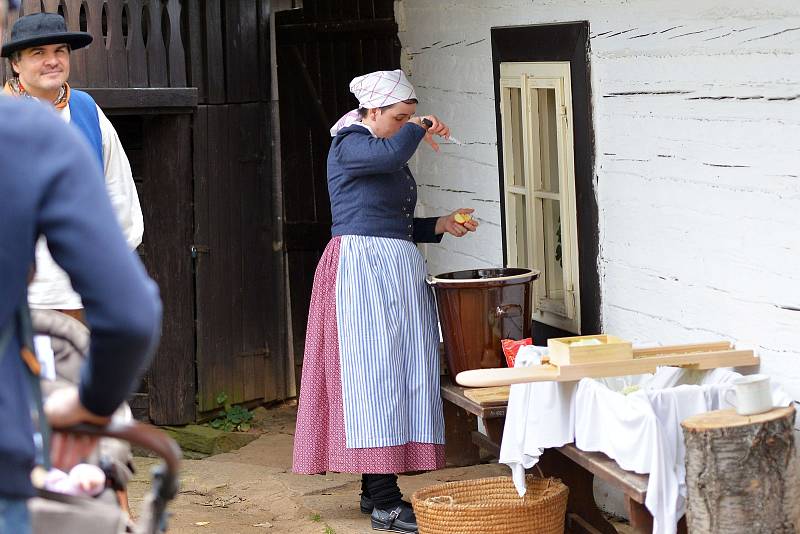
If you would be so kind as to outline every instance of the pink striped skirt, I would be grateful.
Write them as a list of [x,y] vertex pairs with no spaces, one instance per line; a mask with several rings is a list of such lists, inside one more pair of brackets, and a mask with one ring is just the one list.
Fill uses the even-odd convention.
[[310,306],[294,445],[293,472],[305,474],[323,473],[328,471],[354,473],[395,473],[441,469],[445,463],[443,444],[411,442],[400,445],[365,448],[347,448],[343,404],[341,365],[337,324],[336,289],[341,238],[335,236],[327,246],[316,270]]

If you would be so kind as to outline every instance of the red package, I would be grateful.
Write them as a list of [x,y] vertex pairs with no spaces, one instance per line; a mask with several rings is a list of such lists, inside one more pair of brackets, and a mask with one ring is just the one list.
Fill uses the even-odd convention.
[[501,340],[501,344],[506,360],[508,367],[513,368],[518,351],[522,346],[533,345],[532,338],[528,338],[521,340],[517,340],[507,339]]

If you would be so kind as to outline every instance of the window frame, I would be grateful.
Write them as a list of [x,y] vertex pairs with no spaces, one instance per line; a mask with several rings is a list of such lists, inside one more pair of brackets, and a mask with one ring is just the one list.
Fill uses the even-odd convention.
[[[534,284],[533,309],[533,320],[568,332],[581,333],[581,310],[573,123],[573,110],[571,66],[569,61],[529,61],[525,62],[499,62],[500,127],[502,139],[503,181],[503,195],[505,207],[504,233],[505,253],[508,266],[522,266],[539,270],[543,273]],[[552,161],[547,155],[543,155],[543,139],[550,137],[541,135],[540,124],[549,120],[549,114],[540,117],[539,111],[542,97],[539,90],[553,90],[559,192],[543,189],[543,177]],[[547,283],[555,266],[555,246],[551,254],[545,250],[545,200],[558,201],[561,229],[561,284],[563,296],[551,299]],[[526,255],[520,260],[517,243],[519,231],[518,224],[517,201],[521,196],[525,213],[522,218],[525,225],[522,231],[526,241]],[[513,116],[516,99],[509,97],[515,90],[519,93],[517,114],[522,116],[521,131]],[[520,169],[524,182],[518,179]],[[521,142],[513,138],[521,134]]]
[[[588,21],[577,21],[491,27],[491,40],[492,76],[494,87],[494,110],[498,169],[496,186],[499,198],[502,224],[506,207],[503,192],[503,150],[499,95],[500,62],[530,62],[569,61],[571,66],[572,96],[574,119],[573,125],[577,215],[578,225],[581,335],[602,333],[602,304],[600,274],[601,263],[600,248],[600,219],[595,161],[595,143],[593,117],[593,96],[592,86],[590,28]],[[536,343],[545,343],[548,338],[571,336],[571,333],[533,320],[532,330]],[[505,233],[501,231],[502,251],[505,256]]]

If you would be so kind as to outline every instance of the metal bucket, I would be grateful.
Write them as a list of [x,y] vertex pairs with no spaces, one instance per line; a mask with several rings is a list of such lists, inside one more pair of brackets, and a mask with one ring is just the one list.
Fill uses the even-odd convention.
[[506,367],[501,346],[501,339],[523,339],[531,336],[532,300],[532,282],[539,277],[539,271],[520,268],[496,268],[459,271],[441,274],[427,279],[435,291],[448,369],[452,377],[465,370]]

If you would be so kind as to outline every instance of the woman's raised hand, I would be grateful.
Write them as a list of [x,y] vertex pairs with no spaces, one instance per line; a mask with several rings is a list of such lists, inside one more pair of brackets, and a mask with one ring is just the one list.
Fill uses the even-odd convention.
[[[409,121],[428,129],[424,139],[435,151],[439,152],[439,145],[433,139],[433,134],[438,135],[441,137],[448,138],[450,134],[449,127],[443,122],[433,115],[428,115],[420,117],[412,117]],[[433,124],[429,127],[423,124],[423,119],[426,119]]]
[[480,223],[470,215],[475,211],[471,208],[461,208],[449,214],[441,217],[437,220],[435,234],[441,234],[446,232],[456,237],[461,237],[465,235],[469,232],[475,232]]

